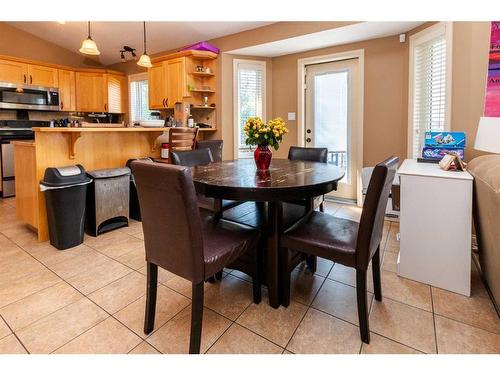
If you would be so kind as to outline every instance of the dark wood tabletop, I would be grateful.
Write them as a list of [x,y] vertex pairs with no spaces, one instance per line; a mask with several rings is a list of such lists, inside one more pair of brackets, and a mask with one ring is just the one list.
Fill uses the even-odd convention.
[[344,177],[344,171],[333,165],[316,162],[293,161],[286,159],[273,159],[269,171],[257,171],[254,161],[250,159],[241,159],[233,161],[227,161],[201,166],[193,167],[193,178],[197,191],[209,197],[224,199],[251,201],[267,201],[265,202],[294,200],[308,198],[328,193],[335,189],[338,181]]
[[278,255],[279,243],[279,236],[282,230],[282,202],[302,200],[306,200],[307,210],[312,210],[314,197],[329,193],[337,188],[337,184],[344,176],[344,171],[334,165],[318,162],[293,161],[286,159],[273,159],[269,171],[257,171],[253,159],[242,159],[240,160],[214,163],[204,166],[192,167],[193,179],[197,192],[211,198],[241,201],[250,201],[261,202],[267,205],[265,225],[261,228],[266,241],[265,250],[266,283],[268,288],[269,302],[272,307],[277,308],[283,299],[279,283],[279,259]]

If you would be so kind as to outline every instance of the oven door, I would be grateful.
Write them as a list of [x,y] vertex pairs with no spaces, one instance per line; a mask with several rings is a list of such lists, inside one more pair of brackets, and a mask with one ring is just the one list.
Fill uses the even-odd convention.
[[59,110],[59,94],[57,88],[51,88],[36,86],[7,83],[0,83],[0,108],[9,109],[20,109],[43,110]]

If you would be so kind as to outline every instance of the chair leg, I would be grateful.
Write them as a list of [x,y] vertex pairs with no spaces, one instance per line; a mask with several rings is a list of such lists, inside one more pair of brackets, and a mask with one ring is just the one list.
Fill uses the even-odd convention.
[[280,248],[279,262],[280,266],[279,271],[279,282],[281,299],[281,303],[284,307],[288,307],[290,303],[290,297],[291,275],[289,271],[288,257],[289,257],[289,248]]
[[369,330],[368,312],[367,301],[367,283],[366,276],[367,272],[363,270],[356,270],[356,281],[357,303],[358,314],[361,340],[366,343],[369,344],[370,339]]
[[148,262],[147,265],[147,284],[146,307],[145,313],[144,332],[146,335],[152,332],[154,328],[157,293],[158,265]]
[[201,339],[202,329],[203,309],[204,295],[204,283],[200,281],[200,283],[192,285],[192,305],[191,322],[190,339],[189,354],[199,354],[200,352]]
[[259,304],[262,298],[261,283],[262,277],[261,273],[262,261],[261,247],[258,245],[256,252],[252,282],[253,286],[253,300],[255,304]]
[[212,284],[216,282],[216,278],[215,275],[210,277],[206,280],[206,281]]
[[215,199],[214,204],[214,216],[215,220],[220,220],[223,216],[222,200],[220,199]]
[[219,280],[218,281],[222,280],[223,272],[222,270],[218,272],[215,275],[215,280]]
[[380,245],[372,258],[372,267],[373,279],[374,289],[375,299],[378,301],[382,301],[382,290],[381,286],[380,265]]
[[324,202],[321,202],[319,206],[320,212],[324,212]]
[[310,272],[314,274],[316,272],[317,268],[317,256],[315,255],[308,255],[306,259],[306,263],[307,267],[310,271]]

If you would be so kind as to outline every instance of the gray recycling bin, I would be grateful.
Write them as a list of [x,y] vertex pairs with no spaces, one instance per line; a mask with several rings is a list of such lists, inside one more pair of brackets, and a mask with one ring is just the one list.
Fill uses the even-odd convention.
[[128,226],[129,210],[130,175],[131,171],[127,166],[123,168],[106,169],[91,171],[87,173],[89,177],[93,179],[87,191],[87,208],[85,224],[85,230],[89,235],[96,236],[105,232],[125,226]]
[[80,165],[75,166],[52,168],[46,168],[44,176],[44,180],[40,182],[40,189],[45,194],[47,217],[48,221],[50,244],[60,250],[68,249],[83,243],[84,235],[84,220],[86,196],[87,185],[92,181],[86,174],[84,168]]

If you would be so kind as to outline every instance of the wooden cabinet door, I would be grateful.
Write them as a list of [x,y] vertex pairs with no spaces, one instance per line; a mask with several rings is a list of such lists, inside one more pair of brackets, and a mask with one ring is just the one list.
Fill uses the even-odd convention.
[[149,109],[158,109],[165,108],[166,106],[167,89],[166,89],[168,78],[167,74],[166,63],[155,63],[152,67],[148,69],[148,80],[149,102]]
[[76,107],[77,111],[88,112],[107,112],[107,88],[106,75],[103,73],[98,73],[76,72],[75,78],[76,82]]
[[16,83],[27,84],[28,82],[28,64],[21,63],[7,60],[0,60],[0,82]]
[[54,87],[58,87],[58,70],[54,68],[44,66],[36,65],[29,65],[28,74],[29,72],[29,77],[28,84],[39,86]]
[[58,73],[59,95],[60,103],[60,110],[65,111],[76,111],[76,97],[75,76],[75,72],[67,70],[59,70]]
[[108,106],[108,113],[126,113],[128,104],[128,96],[127,79],[125,76],[116,74],[107,74],[107,84]]
[[167,61],[167,72],[168,76],[167,89],[167,96],[168,102],[167,107],[172,108],[176,102],[182,102],[183,98],[185,95],[187,87],[186,86],[186,79],[185,58],[175,58]]

